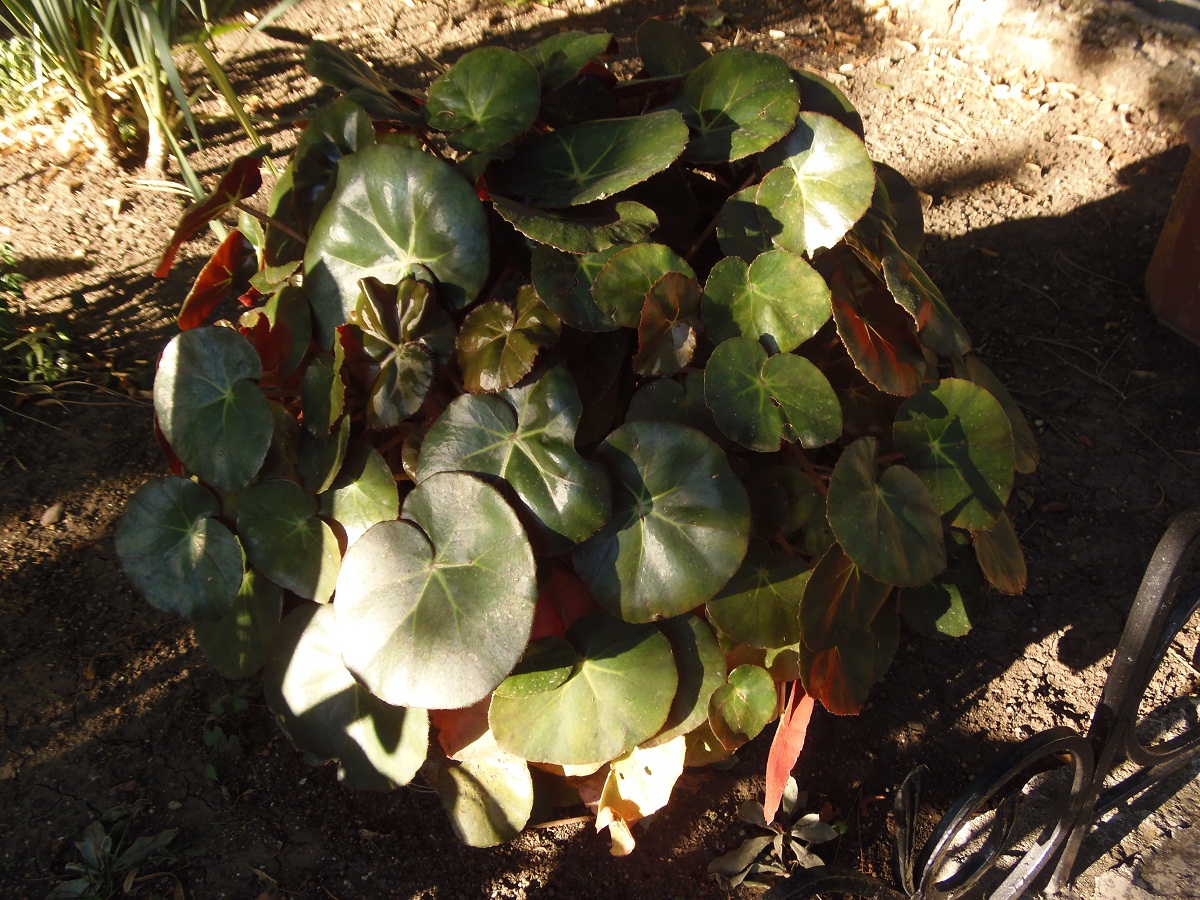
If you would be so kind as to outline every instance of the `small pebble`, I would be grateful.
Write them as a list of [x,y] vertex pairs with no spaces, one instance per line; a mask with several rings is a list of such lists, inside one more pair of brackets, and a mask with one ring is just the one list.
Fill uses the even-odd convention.
[[53,504],[44,511],[40,518],[40,524],[43,526],[49,526],[58,523],[62,518],[63,508],[63,504],[61,501]]

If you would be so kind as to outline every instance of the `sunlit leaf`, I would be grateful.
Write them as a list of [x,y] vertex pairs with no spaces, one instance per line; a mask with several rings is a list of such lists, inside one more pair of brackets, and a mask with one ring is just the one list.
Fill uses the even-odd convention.
[[502,217],[528,238],[566,252],[581,254],[599,252],[615,245],[635,243],[657,227],[658,219],[653,211],[640,203],[629,201],[600,201],[563,210],[547,210],[529,206],[492,194],[493,204]]
[[582,765],[613,760],[657,733],[666,720],[679,681],[669,642],[654,626],[624,623],[599,610],[577,621],[565,635],[579,656],[571,676],[555,689],[518,698],[494,696],[489,713],[489,724],[498,744],[507,751],[528,760],[563,765]]
[[578,394],[568,373],[561,366],[552,368],[530,386],[510,390],[502,396],[464,395],[455,399],[433,425],[424,439],[416,477],[421,481],[438,472],[463,471],[505,479],[534,518],[536,536],[551,554],[563,553],[598,530],[608,516],[610,490],[603,469],[579,455],[574,444],[581,411]]
[[371,121],[360,105],[344,98],[318,110],[300,136],[291,161],[291,210],[302,234],[309,232],[331,195],[335,185],[339,161],[375,142],[375,132]]
[[[766,766],[763,814],[765,822],[773,822],[784,796],[789,779],[802,751],[814,707],[814,699],[804,693],[800,684],[793,684],[787,701],[779,718],[777,729],[772,741]],[[785,801],[785,812],[791,811]]]
[[489,250],[484,209],[473,189],[450,165],[424,152],[392,144],[369,146],[339,163],[336,189],[313,227],[305,255],[305,290],[313,305],[321,344],[331,346],[336,328],[348,321],[359,301],[361,279],[371,276],[389,285],[428,270],[438,281],[438,299],[450,310],[462,309],[473,300],[487,278]]
[[179,330],[185,331],[201,326],[220,302],[236,296],[245,290],[251,276],[257,270],[257,258],[254,248],[241,232],[235,229],[229,232],[216,251],[202,269],[182,305],[178,318]]
[[740,258],[732,256],[720,260],[712,269],[704,286],[703,313],[705,328],[717,343],[732,337],[769,341],[778,351],[789,352],[817,333],[831,316],[830,291],[823,278],[800,256],[780,249],[762,253],[749,266]]
[[232,611],[243,579],[242,549],[237,539],[217,518],[221,509],[215,496],[203,487],[187,479],[172,477],[154,479],[141,486],[130,500],[115,536],[115,545],[126,575],[153,606],[197,620],[218,621]]
[[790,134],[764,154],[763,165],[768,168],[777,167],[764,176],[756,201],[785,226],[775,242],[785,249],[810,255],[820,248],[833,247],[870,206],[875,182],[874,168],[863,142],[856,134],[829,116],[802,111]]
[[495,696],[519,699],[553,690],[565,683],[573,672],[578,656],[573,646],[562,637],[546,637],[531,642],[521,660],[510,674],[494,691]]
[[252,346],[240,334],[228,328],[203,327],[180,333],[163,350],[154,386],[154,406],[162,433],[184,465],[206,482],[233,493],[245,487],[259,470],[272,440],[272,420],[269,404],[256,383],[262,374],[261,363]]
[[406,496],[400,521],[382,522],[372,527],[349,548],[343,560],[337,590],[338,626],[346,664],[372,693],[389,703],[427,708],[457,708],[471,705],[494,689],[512,669],[524,651],[530,632],[536,595],[533,556],[516,515],[495,489],[464,473],[440,473],[427,478]]
[[777,714],[778,698],[774,681],[768,671],[756,665],[741,665],[730,672],[726,682],[714,691],[709,703],[709,722],[715,735],[727,749],[733,750],[757,736]]
[[876,639],[870,630],[849,634],[837,645],[818,651],[810,650],[801,642],[800,663],[804,691],[821,702],[829,712],[840,715],[854,715],[862,710],[876,676]]
[[433,128],[446,134],[450,145],[459,150],[487,151],[508,143],[531,126],[538,114],[541,86],[536,67],[520,54],[502,47],[480,47],[468,52],[431,84],[424,113],[427,123]]
[[472,392],[496,392],[513,386],[530,371],[539,349],[552,345],[557,339],[561,325],[557,316],[543,303],[532,286],[525,286],[519,292],[514,308],[497,301],[486,303],[472,310],[463,322],[458,336],[458,360],[463,373],[464,388]]
[[638,328],[639,346],[633,360],[633,369],[640,374],[650,376],[669,375],[676,373],[690,362],[695,351],[700,309],[700,289],[694,279],[677,272],[668,272],[653,285],[647,293]]
[[510,160],[496,168],[497,187],[506,195],[523,200],[531,205],[554,208],[579,205],[606,198],[643,181],[670,165],[679,157],[687,140],[687,128],[679,114],[671,109],[633,117],[585,122],[536,137],[519,146]]
[[877,460],[878,440],[864,436],[844,450],[829,481],[828,506],[829,524],[849,558],[871,576],[888,584],[912,586],[926,582],[946,566],[946,558],[942,538],[941,512],[919,474],[899,465],[892,465],[880,472]]
[[595,276],[592,288],[592,296],[597,306],[621,326],[635,328],[639,326],[647,293],[665,275],[674,271],[694,279],[694,272],[689,264],[664,244],[646,243],[622,249],[610,258]]
[[254,567],[277,584],[305,598],[324,603],[330,599],[337,580],[340,563],[340,551],[337,539],[327,524],[318,517],[318,501],[291,481],[273,480],[258,483],[245,492],[241,500],[238,512],[238,530],[246,549],[247,558]]
[[969,355],[954,362],[955,374],[980,386],[993,396],[1001,405],[1007,416],[1013,433],[1015,470],[1022,474],[1029,474],[1036,470],[1039,459],[1039,453],[1035,437],[1021,408],[1004,385],[977,356]]
[[771,356],[755,341],[738,337],[723,342],[713,353],[705,370],[705,398],[717,424],[726,435],[749,449],[765,452],[777,450],[783,441],[798,442],[801,446],[811,448],[822,446],[836,439],[842,432],[841,411],[836,395],[823,374],[806,358],[786,353]]
[[396,784],[408,784],[424,762],[428,747],[428,717],[425,710],[390,706],[359,685],[342,662],[343,646],[332,605],[304,604],[288,615],[279,629],[262,677],[266,701],[284,730],[300,749],[321,759],[337,759],[339,779],[349,788],[387,790]]
[[873,384],[882,391],[903,396],[910,396],[919,390],[926,377],[926,362],[924,354],[914,333],[911,319],[886,291],[875,289],[856,296],[839,290],[835,280],[832,295],[833,317],[840,337],[859,371]]
[[686,746],[685,738],[681,735],[671,740],[651,747],[636,747],[611,763],[596,810],[596,829],[609,828],[613,843],[612,855],[626,855],[634,848],[629,826],[666,806],[670,798],[673,788],[684,769]]
[[457,837],[465,844],[472,847],[491,847],[513,838],[525,827],[534,804],[534,788],[528,765],[524,760],[504,752],[488,757],[474,758],[441,767],[438,772],[436,788]]
[[951,378],[927,386],[906,401],[897,413],[894,431],[897,450],[905,455],[909,466],[928,487],[938,511],[954,526],[979,530],[988,530],[1003,511],[1013,484],[1014,458],[1012,431],[1003,407],[990,393],[969,381]]
[[679,615],[712,598],[739,567],[748,545],[749,511],[745,490],[734,475],[723,452],[699,432],[670,423],[630,422],[617,429],[597,448],[596,455],[607,467],[614,484],[613,512],[600,532],[578,547],[573,555],[577,572],[601,606],[629,621],[642,622]]
[[902,591],[900,598],[900,611],[909,627],[921,634],[933,637],[960,637],[968,633],[983,611],[986,585],[975,555],[965,534],[957,529],[948,531],[947,541],[949,562],[946,569],[926,584]]
[[340,471],[326,492],[319,497],[321,514],[338,522],[346,534],[347,544],[352,544],[369,528],[376,523],[397,518],[399,507],[398,491],[391,470],[376,448],[364,442],[356,442],[350,446]]
[[218,218],[240,201],[252,196],[263,185],[260,171],[262,151],[256,151],[237,158],[229,165],[211,194],[187,208],[176,227],[154,273],[157,278],[166,277],[182,244],[194,235],[209,222]]
[[716,232],[721,251],[729,257],[737,257],[748,265],[762,254],[776,248],[773,238],[782,232],[783,224],[769,211],[757,202],[759,184],[753,184],[727,197],[719,213]]
[[679,109],[692,132],[686,154],[689,160],[702,163],[733,162],[763,150],[789,133],[795,123],[799,105],[799,96],[788,66],[779,57],[742,48],[729,48],[698,64],[692,69],[674,106]]

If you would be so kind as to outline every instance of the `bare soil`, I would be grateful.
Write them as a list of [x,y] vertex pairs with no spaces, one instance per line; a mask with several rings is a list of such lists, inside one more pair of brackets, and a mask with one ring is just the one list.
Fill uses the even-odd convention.
[[[1142,573],[1167,520],[1200,500],[1200,349],[1157,323],[1143,300],[1142,277],[1188,155],[1178,125],[1196,102],[1196,34],[1111,2],[1009,3],[993,26],[962,18],[970,3],[728,2],[726,23],[704,33],[717,49],[736,43],[769,50],[840,83],[864,114],[871,153],[906,174],[924,195],[929,235],[923,259],[988,362],[1021,402],[1039,435],[1042,462],[1036,474],[1019,479],[1010,508],[1028,558],[1030,582],[1023,596],[994,596],[979,626],[963,640],[937,641],[907,633],[893,668],[858,718],[817,714],[797,774],[811,801],[849,824],[844,838],[820,849],[828,861],[887,874],[890,794],[913,765],[929,765],[929,821],[1005,747],[1052,724],[1085,728]],[[131,896],[359,898],[739,897],[705,872],[710,861],[746,837],[735,807],[761,793],[765,739],[748,746],[737,766],[677,795],[625,860],[610,859],[607,838],[581,823],[532,830],[504,847],[475,851],[457,843],[434,795],[413,787],[384,795],[350,793],[337,784],[333,767],[311,768],[276,727],[256,685],[225,682],[206,664],[184,624],[149,607],[121,575],[111,536],[129,494],[162,469],[147,394],[156,353],[173,331],[172,317],[211,244],[196,240],[165,282],[148,274],[181,208],[176,200],[137,185],[135,173],[84,153],[66,156],[48,145],[0,154],[0,238],[14,244],[28,287],[30,317],[65,316],[84,360],[80,382],[18,400],[0,440],[0,897],[44,897],[61,878],[89,821],[129,823],[125,841],[178,827],[169,852],[128,886]],[[519,47],[561,28],[608,29],[626,44],[646,15],[678,15],[675,3],[566,0],[549,7],[456,2],[304,0],[271,35],[221,48],[247,105],[281,120],[266,130],[281,153],[296,139],[291,124],[325,96],[299,66],[308,39],[337,38],[401,83],[423,83],[430,58],[447,61],[482,42]],[[193,158],[206,178],[244,148],[217,101],[206,100],[208,146]],[[1197,689],[1195,624],[1154,687],[1154,700]]]

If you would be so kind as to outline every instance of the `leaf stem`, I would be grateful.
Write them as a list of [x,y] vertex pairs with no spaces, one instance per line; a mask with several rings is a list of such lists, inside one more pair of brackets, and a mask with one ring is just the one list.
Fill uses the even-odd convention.
[[307,238],[299,232],[280,220],[250,206],[239,200],[234,203],[234,207],[248,214],[264,223],[281,231],[288,236],[302,244],[307,244]]
[[828,494],[826,485],[824,481],[814,468],[811,462],[804,453],[802,449],[797,446],[793,445],[793,454],[800,463],[805,472],[810,478],[819,492],[824,498],[828,499]]

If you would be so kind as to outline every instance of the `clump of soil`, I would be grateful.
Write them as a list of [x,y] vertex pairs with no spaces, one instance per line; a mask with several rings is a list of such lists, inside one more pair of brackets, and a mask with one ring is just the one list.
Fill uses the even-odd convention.
[[[735,44],[772,50],[837,82],[863,112],[871,154],[905,173],[923,194],[929,235],[923,258],[987,361],[1020,401],[1039,434],[1042,462],[1036,474],[1019,479],[1010,507],[1029,562],[1030,586],[1021,597],[993,597],[976,630],[959,641],[935,641],[907,633],[895,664],[858,718],[816,715],[797,774],[815,810],[824,805],[849,825],[840,843],[819,848],[828,861],[887,875],[889,796],[913,765],[930,766],[927,821],[1009,744],[1052,724],[1085,728],[1142,572],[1169,516],[1200,500],[1200,349],[1156,323],[1141,296],[1142,276],[1187,156],[1177,129],[1196,35],[1159,27],[1122,6],[1038,5],[1036,15],[1063,53],[1022,66],[1016,44],[993,48],[959,21],[925,25],[920,11],[839,3],[724,3],[725,22],[703,33],[716,49]],[[162,472],[146,390],[179,303],[211,244],[195,241],[166,282],[148,275],[180,207],[111,164],[42,147],[0,155],[3,228],[29,277],[29,316],[63,315],[77,337],[81,382],[4,402],[7,430],[0,439],[0,723],[0,896],[41,897],[62,877],[89,822],[96,819],[125,839],[180,830],[130,890],[137,896],[724,898],[732,893],[706,873],[707,863],[745,838],[735,807],[760,793],[766,741],[752,743],[737,766],[683,790],[640,838],[633,858],[610,860],[606,839],[579,823],[530,831],[505,847],[474,851],[457,843],[434,795],[413,787],[387,795],[353,794],[337,785],[332,767],[310,768],[277,729],[256,685],[224,682],[205,664],[184,624],[145,605],[120,573],[111,538],[125,501],[141,482]],[[302,116],[322,94],[298,65],[309,38],[337,38],[404,84],[483,41],[518,47],[562,28],[605,28],[626,42],[647,14],[678,15],[678,5],[565,0],[553,6],[407,1],[401,5],[304,0],[271,33],[223,50],[234,82],[263,115]],[[1084,51],[1100,39],[1127,73],[1162,70],[1154,92],[1128,99],[1110,65],[1092,78]],[[227,119],[216,119],[195,162],[209,179],[243,147]],[[1197,689],[1186,651],[1159,676],[1154,698]],[[280,149],[295,140],[295,129],[281,120],[268,134]]]

